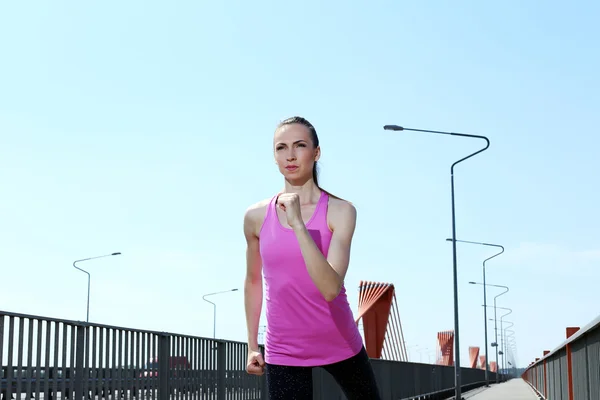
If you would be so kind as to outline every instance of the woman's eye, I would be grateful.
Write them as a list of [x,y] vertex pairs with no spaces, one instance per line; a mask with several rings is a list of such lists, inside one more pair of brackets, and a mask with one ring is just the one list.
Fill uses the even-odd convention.
[[306,144],[302,143],[298,144],[298,147],[306,147]]

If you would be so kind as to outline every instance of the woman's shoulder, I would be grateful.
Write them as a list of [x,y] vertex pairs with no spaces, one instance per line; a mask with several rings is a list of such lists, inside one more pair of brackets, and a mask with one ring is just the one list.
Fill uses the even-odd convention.
[[267,209],[272,199],[273,198],[268,198],[257,202],[249,206],[246,210],[244,216],[244,225],[250,228],[255,232],[257,232],[259,227],[261,226],[265,218]]
[[349,201],[340,198],[333,195],[329,195],[328,208],[328,219],[330,227],[335,230],[335,227],[343,224],[350,223],[352,226],[356,220],[357,211],[354,205]]
[[261,213],[262,212],[266,211],[266,210],[272,199],[273,198],[268,198],[259,201],[249,206],[246,210],[246,214],[248,214],[254,216]]
[[356,214],[356,209],[354,205],[350,201],[342,199],[336,196],[329,194],[328,209],[336,213],[345,215],[352,214]]

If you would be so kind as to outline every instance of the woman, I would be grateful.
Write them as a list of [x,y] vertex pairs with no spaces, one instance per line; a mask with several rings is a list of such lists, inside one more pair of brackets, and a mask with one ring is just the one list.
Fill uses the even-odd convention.
[[[350,203],[331,195],[318,186],[316,167],[321,153],[315,128],[305,118],[293,117],[279,124],[274,134],[274,151],[276,163],[285,179],[285,189],[277,195],[249,207],[244,216],[244,231],[247,242],[247,270],[245,282],[245,304],[249,346],[247,372],[256,375],[266,374],[270,400],[312,399],[312,367],[321,366],[335,378],[349,400],[356,399],[375,400],[380,398],[372,369],[349,305],[343,283],[349,264],[350,250],[356,222],[356,210]],[[257,341],[259,320],[263,301],[262,274],[265,278],[265,289],[267,326],[264,361],[259,349]]]

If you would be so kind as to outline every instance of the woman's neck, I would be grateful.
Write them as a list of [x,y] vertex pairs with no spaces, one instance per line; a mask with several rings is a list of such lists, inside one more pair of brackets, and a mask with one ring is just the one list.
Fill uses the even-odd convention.
[[299,195],[300,205],[311,204],[317,203],[321,194],[321,189],[316,185],[312,179],[310,179],[301,185],[296,185],[286,180],[285,183],[284,193],[296,193]]

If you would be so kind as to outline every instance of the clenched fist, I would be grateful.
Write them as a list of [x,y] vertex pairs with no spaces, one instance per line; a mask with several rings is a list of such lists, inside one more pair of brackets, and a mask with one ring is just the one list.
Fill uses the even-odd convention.
[[249,350],[248,355],[246,370],[248,374],[257,375],[264,375],[264,369],[265,363],[262,355],[259,351]]
[[299,195],[295,193],[281,193],[276,200],[276,205],[286,213],[287,222],[289,226],[295,229],[303,227],[304,223],[302,219],[300,203],[299,199]]

